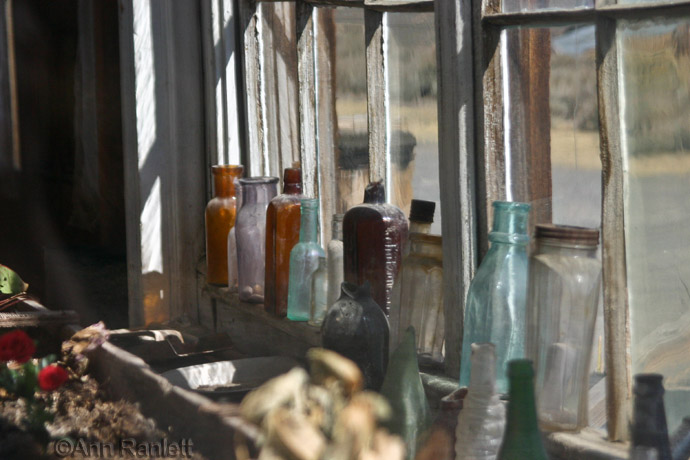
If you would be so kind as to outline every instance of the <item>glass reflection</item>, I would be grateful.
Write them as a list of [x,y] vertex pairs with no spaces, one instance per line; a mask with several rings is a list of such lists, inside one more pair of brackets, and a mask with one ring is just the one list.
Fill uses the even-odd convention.
[[335,212],[344,213],[351,207],[362,202],[364,189],[368,181],[369,168],[368,163],[368,149],[367,92],[364,17],[364,11],[359,8],[336,8],[334,16],[335,28],[335,101],[337,124],[336,195],[337,199]]
[[438,147],[437,91],[434,13],[387,13],[386,20],[387,65],[389,92],[390,168],[392,172],[388,186],[392,203],[401,208],[407,217],[412,198],[435,201],[438,205],[431,233],[440,234],[441,230]]

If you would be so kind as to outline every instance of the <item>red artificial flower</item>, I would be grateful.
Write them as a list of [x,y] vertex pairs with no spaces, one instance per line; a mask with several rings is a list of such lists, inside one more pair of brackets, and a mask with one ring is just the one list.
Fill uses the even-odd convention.
[[5,334],[0,337],[0,362],[15,361],[22,363],[26,362],[31,358],[35,351],[35,345],[32,339],[23,330],[16,330]]
[[54,364],[45,367],[38,373],[38,382],[41,389],[45,391],[52,391],[58,388],[68,380],[69,376],[66,370],[59,366]]

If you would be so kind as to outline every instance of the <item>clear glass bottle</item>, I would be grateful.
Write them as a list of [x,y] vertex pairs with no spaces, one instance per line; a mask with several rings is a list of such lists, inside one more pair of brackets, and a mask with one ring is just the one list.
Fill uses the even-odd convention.
[[385,191],[382,182],[373,182],[366,187],[364,195],[364,203],[353,207],[345,213],[343,224],[344,261],[344,273],[345,281],[356,284],[362,284],[367,280],[371,285],[371,293],[374,300],[388,316],[393,285],[398,272],[408,233],[408,224],[401,210],[393,205],[385,203]]
[[536,391],[539,396],[538,413],[542,429],[560,431],[581,429],[587,426],[587,397],[591,350],[601,282],[601,263],[597,258],[599,230],[539,223],[535,233],[535,251],[530,260],[526,355],[534,360],[537,374]]
[[548,460],[538,425],[536,410],[534,386],[534,373],[531,360],[523,359],[509,361],[507,371],[510,381],[510,385],[505,432],[497,459],[502,460]]
[[443,304],[443,279],[442,240],[440,236],[417,233],[411,233],[408,240],[410,251],[404,258],[394,287],[390,313],[391,337],[391,348],[396,346],[407,328],[411,325],[418,331],[416,347],[419,355],[438,363],[443,361],[444,330],[445,326]]
[[237,207],[236,189],[237,181],[242,175],[243,169],[242,165],[216,165],[211,167],[214,183],[215,196],[208,203],[205,210],[206,244],[207,278],[208,284],[223,286],[228,286],[228,250],[227,245],[229,232],[234,227],[237,213]]
[[238,214],[236,225],[236,239],[237,243],[239,296],[240,300],[253,303],[262,303],[264,299],[266,210],[270,200],[277,195],[278,177],[253,177],[241,179],[243,204]]
[[465,307],[461,363],[460,386],[468,386],[471,371],[470,358],[472,343],[494,343],[496,347],[496,367],[497,391],[504,394],[507,390],[506,364],[509,360],[524,357],[528,264],[527,247],[529,240],[527,230],[530,205],[526,203],[497,201],[493,203],[494,218],[492,231],[489,235],[490,249],[481,263],[469,288]]
[[304,198],[301,202],[301,219],[299,241],[294,247],[290,255],[289,272],[288,308],[287,313],[288,319],[295,321],[308,321],[310,317],[311,303],[312,278],[318,267],[319,258],[325,258],[325,254],[318,241],[318,214],[319,204],[318,199]]
[[283,193],[272,199],[267,209],[266,220],[265,292],[264,306],[266,311],[280,317],[285,317],[287,313],[287,307],[290,253],[299,240],[300,228],[300,204],[302,197],[301,168],[285,168],[283,179]]
[[659,374],[635,374],[633,413],[633,422],[631,428],[631,453],[630,458],[636,460],[651,458],[658,460],[671,460],[672,458],[663,398],[664,394],[663,376]]
[[311,295],[311,307],[309,320],[309,324],[313,326],[320,326],[322,323],[329,305],[328,302],[328,266],[326,257],[320,257],[318,261],[318,267],[312,278]]
[[334,214],[332,221],[332,237],[327,246],[328,272],[328,294],[327,305],[331,307],[338,299],[341,292],[341,285],[344,280],[343,251],[343,238],[342,234],[343,214]]
[[505,405],[495,390],[496,371],[495,362],[495,347],[492,343],[478,344],[473,343],[471,356],[472,364],[472,373],[467,393],[463,401],[463,407],[459,414],[456,432],[456,442],[455,446],[456,460],[495,460],[503,437],[505,424]]

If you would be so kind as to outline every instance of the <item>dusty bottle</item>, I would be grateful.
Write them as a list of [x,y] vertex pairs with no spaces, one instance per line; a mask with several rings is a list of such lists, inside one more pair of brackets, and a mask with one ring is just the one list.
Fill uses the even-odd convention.
[[662,382],[664,376],[657,374],[635,374],[633,414],[633,421],[631,429],[631,459],[636,460],[651,458],[659,460],[671,460],[672,458],[663,399],[664,389]]
[[216,165],[211,167],[213,176],[215,196],[208,202],[205,212],[206,241],[207,279],[208,284],[224,286],[228,285],[228,234],[235,224],[237,209],[236,185],[243,172],[243,167],[239,165]]
[[321,330],[323,347],[337,352],[350,359],[356,363],[363,372],[365,387],[377,391],[381,388],[388,364],[389,344],[389,328],[386,316],[370,295],[370,288],[367,281],[361,287],[344,281],[341,286],[341,296],[327,311]]
[[327,246],[328,272],[328,291],[327,306],[333,305],[340,295],[340,288],[344,278],[342,228],[344,214],[334,214],[332,222],[332,237]]
[[266,210],[270,200],[277,195],[277,177],[252,177],[239,180],[242,187],[243,204],[238,214],[236,226],[236,238],[237,244],[239,296],[240,300],[253,303],[262,303],[264,299]]
[[472,362],[472,373],[468,390],[463,402],[463,408],[459,414],[456,432],[456,440],[455,451],[457,460],[494,460],[497,455],[504,432],[505,422],[505,405],[495,390],[496,371],[495,366],[495,346],[489,343],[479,344],[472,344]]
[[410,233],[408,243],[410,251],[403,259],[402,265],[397,277],[392,296],[392,307],[390,313],[391,336],[392,346],[396,346],[407,327],[412,326],[418,331],[416,347],[419,356],[438,363],[444,359],[442,354],[445,323],[443,305],[443,280],[442,241],[440,236],[417,233]]
[[393,414],[386,424],[391,433],[401,436],[406,445],[406,459],[410,460],[414,457],[420,442],[431,425],[431,413],[419,372],[415,342],[415,331],[411,325],[404,333],[400,344],[391,354],[385,378],[380,391],[382,395],[386,397],[391,405]]
[[328,289],[328,268],[327,259],[324,257],[319,257],[317,269],[312,277],[311,292],[311,307],[310,311],[309,324],[315,326],[320,326],[322,323],[329,305],[327,301]]
[[538,426],[534,388],[534,373],[531,360],[523,359],[509,361],[507,371],[510,382],[509,396],[507,412],[507,421],[504,435],[498,456],[498,460],[548,460]]
[[385,203],[385,191],[382,182],[374,182],[367,186],[364,195],[364,203],[356,206],[347,211],[344,217],[343,228],[344,258],[344,277],[347,282],[361,284],[367,281],[371,284],[372,297],[387,315],[389,312],[393,285],[399,269],[403,248],[406,242],[408,233],[408,225],[403,213],[396,206]]
[[601,275],[601,263],[596,256],[600,232],[595,229],[541,224],[536,226],[535,241],[535,252],[530,260],[529,291],[527,317],[527,357],[534,360],[537,374],[536,391],[539,396],[538,412],[541,427],[546,430],[577,430],[587,426],[587,398],[591,348],[598,304]]
[[469,383],[471,370],[470,361],[471,343],[493,343],[496,347],[496,367],[497,391],[504,394],[507,390],[507,382],[505,366],[509,360],[524,357],[528,265],[527,246],[529,239],[527,232],[529,204],[514,202],[501,202],[497,201],[493,203],[494,217],[492,232],[488,235],[491,246],[469,287],[464,316],[463,338],[461,364],[460,385],[465,386]]
[[300,228],[300,202],[302,197],[301,168],[285,168],[283,179],[283,193],[273,198],[269,204],[266,216],[266,246],[265,269],[265,293],[264,306],[266,311],[280,317],[286,316],[288,291],[290,253],[299,240]]
[[318,199],[305,198],[301,199],[301,219],[299,241],[293,248],[290,255],[289,268],[289,280],[287,318],[294,321],[308,321],[310,317],[312,284],[313,276],[318,267],[319,258],[325,258],[325,254],[318,241],[318,210],[319,203]]

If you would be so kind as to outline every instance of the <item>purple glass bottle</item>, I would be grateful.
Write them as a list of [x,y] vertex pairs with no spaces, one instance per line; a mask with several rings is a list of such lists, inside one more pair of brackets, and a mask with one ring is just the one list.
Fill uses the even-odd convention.
[[237,217],[236,230],[239,294],[240,300],[253,303],[262,303],[264,299],[265,259],[266,210],[271,199],[277,195],[278,177],[250,177],[241,180],[243,203]]
[[407,220],[401,210],[393,205],[385,203],[385,190],[382,182],[372,182],[365,188],[364,203],[353,207],[345,213],[343,225],[344,269],[345,282],[361,285],[366,281],[370,283],[372,297],[388,316],[390,308],[392,287],[400,265],[402,252],[407,239],[408,231]]

